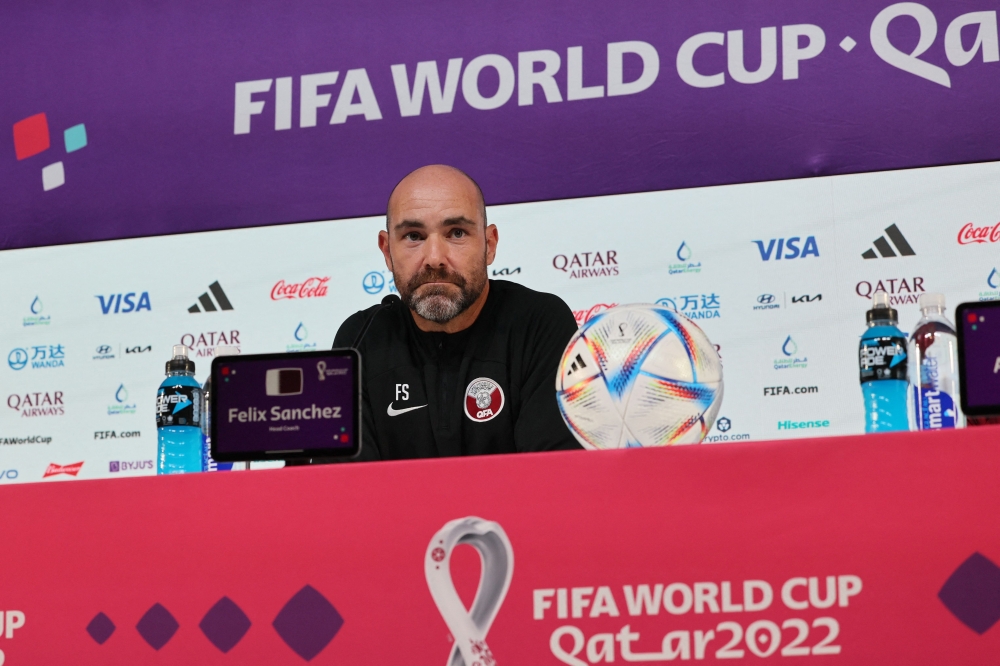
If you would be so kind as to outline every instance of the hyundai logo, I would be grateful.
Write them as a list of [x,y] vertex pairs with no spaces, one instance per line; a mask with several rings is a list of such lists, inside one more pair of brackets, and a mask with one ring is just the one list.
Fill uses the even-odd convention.
[[100,355],[107,355],[112,351],[112,347],[109,345],[101,345],[96,348],[96,353]]
[[763,294],[758,297],[757,302],[760,304],[764,305],[768,304],[773,303],[775,299],[774,295],[770,294]]

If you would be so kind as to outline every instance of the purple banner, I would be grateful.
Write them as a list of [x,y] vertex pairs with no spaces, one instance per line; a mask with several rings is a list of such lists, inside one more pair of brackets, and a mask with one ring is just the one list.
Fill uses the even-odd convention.
[[249,1],[190,2],[18,2],[0,4],[0,89],[0,207],[0,249],[380,214],[392,185],[409,170],[434,161],[457,165],[479,180],[490,204],[564,198],[1000,159],[1000,130],[994,116],[1000,100],[996,2],[977,0],[893,4],[885,0],[845,4],[780,0],[672,2],[420,2],[389,0],[356,3]]

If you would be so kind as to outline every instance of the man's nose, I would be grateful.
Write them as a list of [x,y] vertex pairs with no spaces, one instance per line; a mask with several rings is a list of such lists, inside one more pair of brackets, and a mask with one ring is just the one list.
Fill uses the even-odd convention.
[[447,244],[443,238],[437,234],[431,234],[425,242],[425,256],[424,261],[429,267],[437,268],[445,265],[447,258]]

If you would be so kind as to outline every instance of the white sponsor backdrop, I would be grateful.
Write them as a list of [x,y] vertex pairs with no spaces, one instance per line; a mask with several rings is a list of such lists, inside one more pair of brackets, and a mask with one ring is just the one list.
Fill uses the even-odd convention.
[[[869,293],[880,283],[895,296],[903,330],[911,330],[918,317],[915,294],[923,290],[945,292],[950,313],[959,302],[1000,296],[998,243],[957,241],[963,226],[994,227],[1000,219],[1000,163],[984,164],[490,207],[490,221],[499,225],[500,243],[492,274],[560,295],[581,317],[612,304],[666,301],[694,317],[720,349],[725,369],[726,397],[709,441],[751,440],[861,433],[864,425],[856,358]],[[368,218],[0,252],[0,392],[0,483],[42,481],[48,466],[84,462],[77,475],[55,474],[46,481],[153,473],[156,445],[154,399],[172,344],[194,342],[198,378],[204,381],[214,343],[236,342],[246,354],[329,347],[341,322],[353,312],[374,304],[394,288],[375,242],[384,218]],[[916,254],[867,260],[861,256],[894,223]],[[293,285],[311,278],[329,278],[324,296],[272,300],[272,289],[280,280]],[[192,313],[187,310],[218,280],[234,309]],[[148,292],[149,309],[103,314],[101,297],[131,293],[136,304]],[[828,421],[826,426],[799,431],[778,426],[783,421]],[[782,238],[782,260],[774,258]]]

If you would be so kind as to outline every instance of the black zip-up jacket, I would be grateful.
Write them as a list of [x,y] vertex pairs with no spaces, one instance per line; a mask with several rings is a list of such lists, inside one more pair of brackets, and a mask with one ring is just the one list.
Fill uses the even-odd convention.
[[[581,448],[562,420],[555,396],[555,381],[561,355],[577,327],[571,310],[558,296],[534,291],[513,282],[491,280],[487,301],[475,322],[466,330],[453,334],[423,332],[417,327],[408,308],[401,303],[377,313],[359,347],[362,369],[362,451],[357,460],[382,460],[574,449]],[[338,330],[334,347],[349,347],[374,307],[351,315]]]

